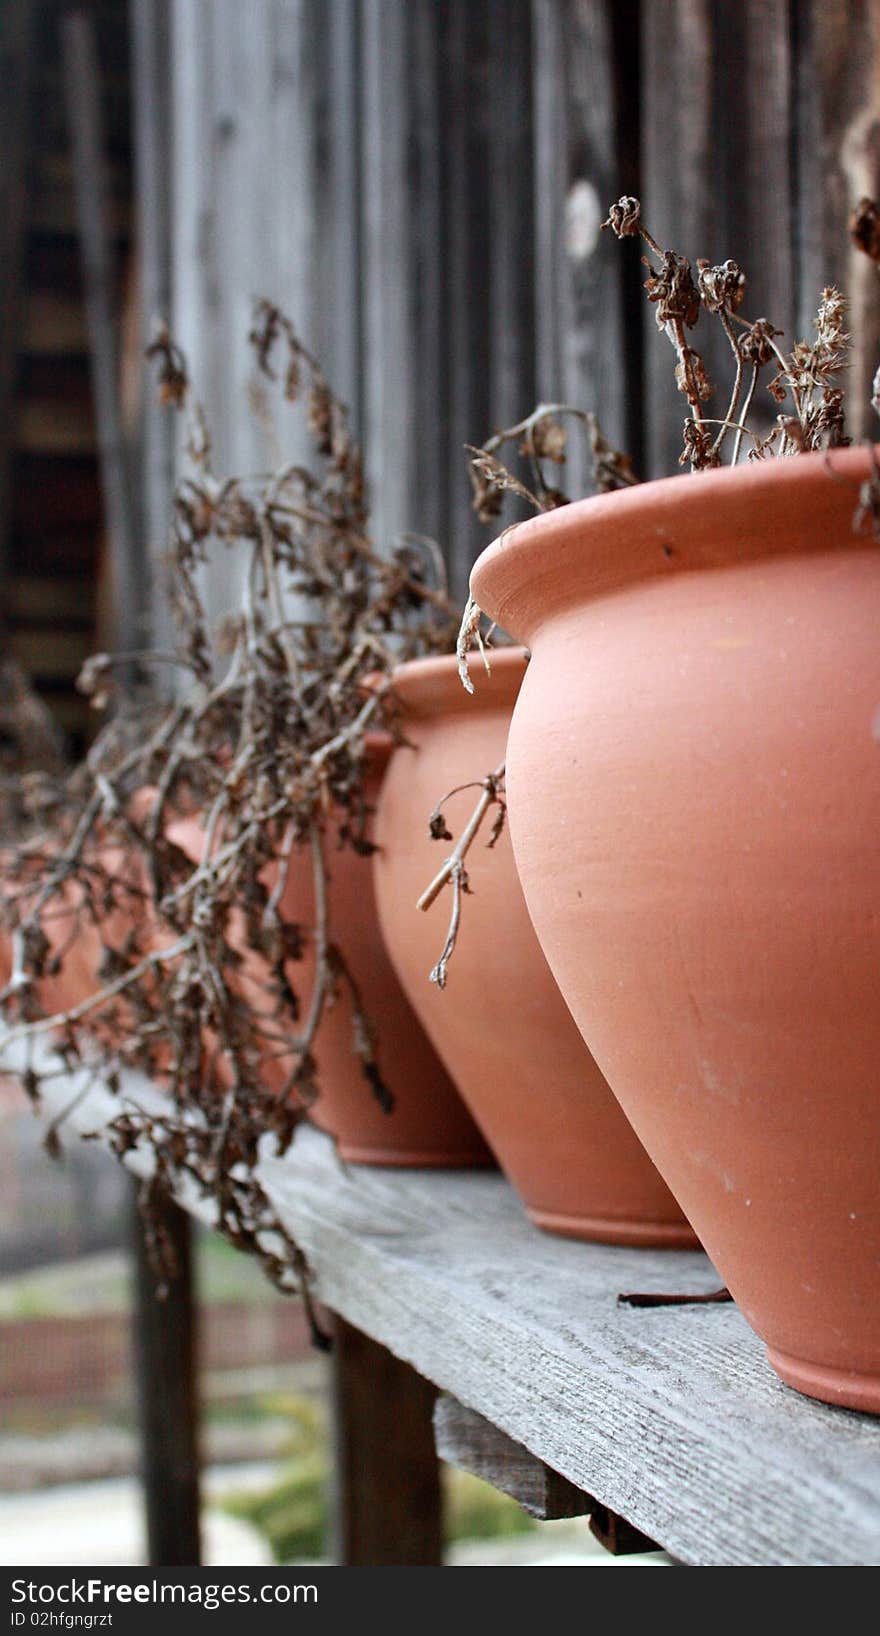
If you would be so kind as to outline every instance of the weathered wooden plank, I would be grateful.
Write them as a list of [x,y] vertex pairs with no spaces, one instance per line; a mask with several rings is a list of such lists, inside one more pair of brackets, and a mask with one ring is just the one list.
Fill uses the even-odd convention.
[[[880,1566],[880,1421],[809,1401],[783,1386],[767,1365],[762,1346],[733,1305],[632,1309],[617,1305],[624,1289],[708,1291],[718,1276],[699,1252],[637,1250],[560,1241],[533,1228],[503,1178],[489,1174],[393,1172],[340,1165],[327,1138],[303,1130],[284,1160],[265,1155],[258,1173],[281,1219],[310,1256],[321,1300],[603,1504],[657,1540],[677,1559],[703,1565]],[[119,1107],[112,1096],[95,1089],[71,1118],[77,1130],[99,1130]],[[195,1189],[182,1187],[185,1208],[210,1223],[211,1208]],[[47,1113],[71,1100],[71,1084],[58,1084],[47,1099]],[[162,1106],[149,1087],[133,1084],[128,1096],[147,1105]],[[131,1167],[144,1174],[149,1156],[135,1153]]]
[[437,1452],[444,1460],[478,1477],[514,1498],[529,1515],[541,1521],[587,1515],[593,1503],[590,1498],[475,1411],[462,1404],[448,1393],[440,1393],[434,1408],[434,1430]]
[[[713,8],[713,95],[712,146],[707,157],[705,182],[716,198],[710,256],[715,262],[731,257],[741,264],[748,280],[743,313],[751,317],[768,316],[792,345],[796,323],[791,156],[793,81],[791,54],[791,7],[787,0],[751,0],[746,5],[724,0]],[[712,356],[717,390],[707,409],[711,415],[722,415],[733,377],[730,355],[716,326]],[[770,429],[779,407],[763,388],[756,397],[751,423],[759,433]]]
[[475,1411],[446,1393],[439,1394],[434,1410],[434,1429],[437,1452],[444,1460],[478,1477],[515,1499],[529,1515],[541,1521],[586,1516],[593,1536],[615,1557],[658,1550],[654,1541],[571,1483]]
[[439,209],[438,8],[419,0],[409,7],[387,6],[380,0],[363,0],[361,19],[361,222],[364,359],[363,430],[374,536],[382,549],[404,531],[416,528],[437,536],[443,524],[442,480],[435,475],[443,458],[436,433],[442,412],[439,319],[439,275],[441,228]]
[[[441,182],[441,210],[444,275],[443,331],[447,362],[445,415],[448,429],[444,542],[454,587],[463,594],[469,568],[487,538],[473,513],[465,463],[464,444],[479,444],[495,427],[491,390],[490,336],[493,253],[490,228],[490,196],[495,187],[512,186],[511,175],[496,179],[490,174],[490,81],[489,8],[470,5],[467,0],[449,0],[440,15],[440,110],[444,137]],[[508,26],[516,27],[516,4],[506,6]]]
[[856,436],[877,435],[877,418],[870,406],[871,382],[880,359],[880,284],[875,267],[848,242],[847,217],[862,195],[880,196],[880,5],[877,0],[800,0],[793,8],[796,98],[792,137],[797,203],[795,236],[797,281],[796,299],[798,332],[810,336],[821,287],[836,282],[850,300],[849,326],[853,344],[852,365],[847,385],[850,432]]
[[[253,413],[254,369],[248,338],[254,297],[264,296],[284,307],[307,344],[328,350],[327,370],[350,392],[358,386],[357,235],[347,220],[356,188],[354,72],[353,0],[264,0],[241,28],[241,10],[233,0],[172,1],[173,143],[172,273],[174,322],[211,424],[216,469],[222,473],[260,471],[282,460],[303,459],[307,446],[300,416],[273,400],[269,414]],[[208,608],[215,617],[239,601],[242,561],[224,553],[206,577]],[[337,330],[335,302],[345,308]]]
[[[713,137],[712,102],[713,0],[656,0],[642,9],[642,199],[646,221],[659,242],[689,256],[712,255],[716,181],[712,172]],[[659,476],[675,472],[681,447],[681,426],[688,412],[686,401],[675,389],[673,349],[656,328],[654,309],[647,306],[642,319],[645,327],[645,392],[644,399],[646,476]],[[638,257],[635,248],[627,242],[618,246],[618,253]],[[710,371],[714,360],[711,346],[705,348]],[[699,331],[694,344],[701,348],[703,335]]]
[[530,408],[534,397],[530,44],[529,7],[525,0],[480,8],[455,0],[441,6],[422,0],[404,8],[362,0],[362,214],[365,401],[364,430],[376,538],[384,543],[411,529],[431,535],[443,545],[457,591],[463,591],[471,563],[487,538],[471,512],[464,447]]
[[691,1252],[650,1252],[564,1243],[533,1230],[504,1182],[494,1177],[389,1177],[378,1172],[341,1174],[329,1150],[307,1135],[284,1161],[265,1160],[260,1175],[283,1218],[297,1234],[316,1270],[321,1297],[566,1477],[685,1561],[715,1565],[865,1565],[880,1562],[880,1423],[809,1402],[784,1388],[768,1368],[761,1345],[732,1306],[635,1310],[618,1307],[616,1297],[626,1287],[709,1289],[717,1277],[701,1255]]
[[[732,256],[746,271],[748,284],[744,313],[767,316],[792,340],[795,316],[793,241],[791,8],[784,0],[661,0],[643,8],[642,194],[646,220],[660,242],[694,259],[701,255],[717,262]],[[649,475],[676,471],[687,404],[674,385],[674,356],[647,303],[644,312],[646,359],[645,417]],[[692,341],[704,357],[715,391],[703,410],[708,418],[725,415],[734,373],[729,347],[720,327],[702,317]],[[753,425],[766,431],[778,409],[763,392],[756,401]]]
[[333,1402],[334,1464],[333,1503],[333,1561],[341,1566],[439,1566],[442,1560],[442,1513],[439,1472],[431,1427],[436,1390],[403,1360],[340,1318],[333,1324]]
[[[535,0],[533,11],[535,108],[536,330],[538,396],[545,401],[562,401],[595,412],[611,442],[640,456],[640,309],[633,321],[627,310],[625,287],[630,259],[600,226],[609,205],[622,194],[637,192],[637,128],[626,90],[638,70],[638,35],[632,28],[631,5]],[[589,463],[583,441],[573,432],[562,486],[575,496],[589,492]]]
[[133,0],[131,7],[131,67],[137,255],[137,350],[138,409],[136,430],[140,510],[150,578],[151,637],[156,646],[168,648],[172,623],[167,600],[164,555],[167,550],[175,469],[173,424],[170,412],[158,404],[155,382],[142,354],[157,322],[172,320],[171,241],[171,25],[170,0]]

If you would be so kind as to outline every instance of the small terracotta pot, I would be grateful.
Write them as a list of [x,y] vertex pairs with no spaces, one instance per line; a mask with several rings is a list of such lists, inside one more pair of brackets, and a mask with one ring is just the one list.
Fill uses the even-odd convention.
[[[395,691],[403,706],[406,744],[395,750],[378,801],[374,866],[377,898],[385,941],[409,999],[536,1224],[564,1235],[607,1242],[664,1245],[693,1244],[695,1239],[673,1198],[634,1136],[561,999],[529,921],[506,829],[490,852],[488,822],[466,860],[473,893],[464,899],[461,930],[444,992],[427,979],[444,941],[451,898],[447,889],[428,913],[418,912],[415,902],[436,872],[450,846],[428,838],[428,814],[446,791],[471,779],[480,780],[503,760],[511,711],[525,671],[523,652],[509,649],[494,654],[490,678],[480,669],[475,698],[462,689],[454,658],[429,659],[405,664],[394,674]],[[459,835],[480,793],[471,788],[443,804],[452,832]]]
[[872,469],[865,450],[847,450],[656,482],[572,506],[515,527],[481,556],[471,578],[479,605],[533,651],[509,737],[508,784],[513,845],[530,910],[555,977],[609,1082],[784,1380],[812,1396],[880,1412],[880,742],[880,550],[852,530],[858,487]]
[[[493,1165],[493,1158],[409,1005],[389,961],[380,936],[369,858],[359,857],[350,847],[335,849],[331,839],[327,848],[331,935],[339,945],[357,983],[365,1013],[376,1029],[378,1065],[395,1102],[389,1113],[380,1108],[355,1053],[352,1002],[344,985],[336,1002],[325,1010],[314,1047],[320,1095],[309,1117],[337,1139],[341,1155],[347,1162],[404,1167],[461,1167]],[[279,910],[282,920],[309,928],[314,926],[315,910],[311,859],[304,853],[295,854]],[[306,1016],[316,968],[307,935],[303,958],[289,965],[290,976]],[[196,819],[183,819],[169,826],[169,836],[193,858],[202,854],[203,832]],[[370,745],[371,762],[364,794],[372,807],[391,746],[377,735]],[[240,982],[243,993],[266,1007],[259,958],[247,952]],[[281,1090],[288,1080],[295,1059],[283,1056],[267,1057],[264,1069],[267,1085]]]
[[[118,845],[109,843],[99,831],[83,850],[83,862],[94,870],[103,870],[116,881],[115,903],[98,924],[81,912],[85,893],[74,880],[56,890],[40,915],[40,925],[49,943],[50,957],[59,958],[59,970],[44,977],[38,984],[39,1004],[47,1016],[73,1009],[91,997],[101,987],[98,972],[104,947],[121,949],[137,923],[143,924],[147,913],[142,872],[137,859],[127,855]],[[124,1013],[124,1002],[118,1002],[109,1010],[96,1010],[90,1024],[97,1038],[109,1044],[118,1035]],[[11,974],[12,938],[4,931],[0,940],[0,979],[5,985]],[[50,867],[48,863],[32,867],[32,889],[35,896],[44,873]],[[146,928],[143,933],[145,949],[150,934]]]

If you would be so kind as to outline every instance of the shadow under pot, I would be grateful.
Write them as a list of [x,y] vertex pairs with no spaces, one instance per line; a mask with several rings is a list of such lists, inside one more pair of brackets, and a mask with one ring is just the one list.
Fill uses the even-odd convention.
[[[349,1163],[414,1168],[494,1166],[494,1159],[411,1008],[386,953],[380,933],[369,857],[358,855],[351,846],[337,846],[333,823],[328,826],[325,852],[328,874],[327,893],[331,937],[341,950],[358,989],[363,1013],[375,1030],[375,1054],[384,1085],[390,1091],[393,1104],[388,1112],[378,1102],[355,1049],[355,1012],[349,987],[341,981],[337,998],[324,1011],[313,1050],[320,1093],[308,1117],[337,1140],[342,1158]],[[314,951],[309,934],[315,923],[315,894],[311,856],[305,849],[294,854],[279,910],[282,921],[303,927],[303,957],[289,964],[289,975],[305,1018],[315,979]],[[237,983],[244,997],[266,1009],[266,972],[258,958],[248,951]],[[374,807],[391,742],[378,734],[370,738],[365,794],[368,805]],[[266,1058],[263,1070],[267,1085],[282,1092],[296,1061],[282,1049]],[[171,837],[194,857],[199,855],[203,832],[193,820],[186,820],[170,828]]]
[[[491,816],[466,859],[472,892],[464,898],[460,933],[443,992],[428,980],[446,933],[451,897],[447,887],[429,912],[419,912],[414,905],[451,845],[429,839],[428,816],[447,791],[488,774],[503,760],[512,709],[527,665],[521,649],[495,652],[490,676],[474,663],[475,696],[463,691],[454,658],[416,660],[399,667],[393,679],[407,742],[395,748],[379,797],[373,874],[385,943],[410,1002],[534,1222],[542,1228],[571,1237],[621,1244],[691,1246],[697,1241],[670,1192],[644,1152],[578,1032],[543,957],[525,905],[506,828],[488,851]],[[442,803],[447,822],[457,837],[466,823],[480,791],[471,788]]]
[[513,846],[531,915],[555,977],[601,1068],[784,1381],[828,1402],[880,1412],[880,556],[876,540],[853,532],[860,485],[873,473],[871,451],[848,449],[663,480],[568,506],[515,527],[482,555],[471,578],[480,607],[533,652],[510,732],[507,785]]

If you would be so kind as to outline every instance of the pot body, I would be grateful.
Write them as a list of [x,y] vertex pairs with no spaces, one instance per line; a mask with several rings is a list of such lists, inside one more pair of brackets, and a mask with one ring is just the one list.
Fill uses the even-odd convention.
[[[506,828],[491,851],[486,849],[491,817],[467,857],[471,894],[464,898],[460,933],[444,992],[427,980],[444,940],[452,896],[446,888],[428,914],[417,911],[416,901],[441,864],[450,844],[429,839],[427,816],[446,791],[471,779],[479,781],[503,760],[512,708],[526,667],[522,651],[507,648],[493,655],[491,677],[473,667],[477,694],[470,698],[461,687],[454,659],[423,660],[402,666],[394,677],[407,743],[395,749],[378,801],[374,871],[379,912],[387,947],[414,1009],[536,1224],[562,1234],[608,1242],[688,1245],[696,1241],[670,1193],[633,1134],[585,1045],[556,987],[529,920]],[[452,833],[460,834],[480,793],[471,787],[442,803]]]
[[[381,940],[369,858],[359,856],[349,847],[335,847],[331,830],[327,844],[329,932],[343,954],[359,992],[364,1014],[375,1028],[377,1063],[394,1102],[389,1112],[380,1107],[355,1052],[355,1018],[350,990],[341,982],[337,999],[324,1010],[314,1048],[320,1094],[309,1115],[313,1123],[333,1135],[346,1162],[403,1167],[490,1166],[494,1159],[408,1003]],[[315,925],[315,898],[310,854],[304,851],[294,854],[279,910],[282,920],[304,927],[303,958],[289,964],[289,977],[306,1017],[315,976],[315,960],[307,930]],[[257,957],[248,951],[238,980],[243,996],[264,1009],[266,973]],[[196,820],[182,820],[169,828],[169,835],[195,859],[201,852],[204,834]],[[264,1060],[265,1083],[282,1093],[296,1060],[276,1052]],[[372,760],[365,793],[371,807],[375,802],[389,747],[379,739],[371,747]]]
[[868,473],[864,449],[835,453],[836,482],[820,456],[659,483],[576,506],[557,524],[542,518],[484,553],[471,581],[480,604],[533,646],[509,741],[508,784],[513,843],[529,906],[553,973],[608,1080],[783,1379],[816,1397],[880,1413],[880,668],[880,550],[852,534],[858,481]]

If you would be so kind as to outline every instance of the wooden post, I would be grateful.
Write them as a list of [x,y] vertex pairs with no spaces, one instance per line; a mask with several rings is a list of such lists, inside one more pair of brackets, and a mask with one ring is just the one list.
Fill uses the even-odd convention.
[[437,1390],[410,1366],[345,1321],[337,1318],[334,1325],[333,1390],[335,1457],[333,1559],[338,1566],[438,1566],[442,1560],[442,1523],[439,1473],[431,1421]]
[[173,1201],[160,1204],[162,1230],[173,1249],[179,1270],[164,1293],[157,1292],[155,1272],[148,1254],[143,1222],[135,1204],[133,1230],[135,1273],[134,1345],[149,1566],[200,1566],[198,1414],[197,1409],[196,1332],[193,1292],[191,1220]]

